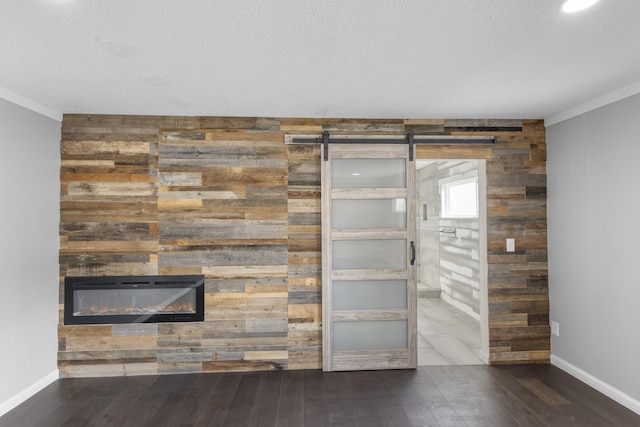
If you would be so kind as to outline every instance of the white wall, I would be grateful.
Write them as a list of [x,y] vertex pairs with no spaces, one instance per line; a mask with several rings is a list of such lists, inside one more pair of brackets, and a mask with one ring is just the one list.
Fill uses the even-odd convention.
[[0,416],[57,376],[58,268],[59,178],[59,158],[60,122],[31,111],[0,98],[0,184],[0,258],[1,266],[0,293],[1,297],[0,320],[1,337],[0,356]]
[[547,130],[548,160],[548,215],[550,298],[550,320],[560,323],[560,335],[551,338],[552,362],[579,377],[634,410],[640,411],[640,170],[640,95],[636,95],[551,126]]

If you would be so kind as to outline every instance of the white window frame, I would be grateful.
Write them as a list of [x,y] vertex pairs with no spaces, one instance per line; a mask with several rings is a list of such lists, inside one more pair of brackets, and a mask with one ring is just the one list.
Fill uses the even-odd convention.
[[[466,218],[471,219],[478,218],[479,207],[478,202],[478,176],[468,178],[455,180],[441,183],[440,187],[441,199],[441,218]],[[475,183],[475,214],[460,214],[452,213],[451,203],[452,199],[450,191],[452,187],[454,187],[468,184],[471,183]]]

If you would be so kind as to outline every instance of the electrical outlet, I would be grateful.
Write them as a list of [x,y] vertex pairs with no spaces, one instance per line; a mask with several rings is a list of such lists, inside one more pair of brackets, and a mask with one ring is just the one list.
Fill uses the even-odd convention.
[[551,329],[551,333],[556,336],[559,336],[559,323],[554,321],[551,321],[550,323]]

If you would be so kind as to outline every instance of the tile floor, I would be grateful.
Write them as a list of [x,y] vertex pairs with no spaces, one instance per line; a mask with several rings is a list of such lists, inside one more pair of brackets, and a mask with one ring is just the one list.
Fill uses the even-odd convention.
[[478,357],[480,346],[480,326],[479,322],[463,312],[438,298],[418,298],[418,366],[448,365],[471,365],[486,364]]

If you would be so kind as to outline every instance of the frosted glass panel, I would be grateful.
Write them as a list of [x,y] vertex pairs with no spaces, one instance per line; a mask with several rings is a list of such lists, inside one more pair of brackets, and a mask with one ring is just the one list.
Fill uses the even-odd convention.
[[332,200],[332,221],[334,229],[355,228],[406,228],[406,199],[402,198],[400,199],[375,199],[353,200]]
[[332,188],[406,188],[405,159],[332,159]]
[[391,280],[387,281],[377,280],[372,281],[334,281],[332,290],[333,294],[333,310],[361,310],[384,309],[407,309],[407,296],[406,292],[407,284],[406,280]]
[[333,347],[335,351],[372,350],[407,349],[407,325],[405,320],[395,320],[393,321],[372,321],[350,322],[333,322]]
[[337,270],[354,269],[405,269],[407,264],[406,257],[407,244],[405,239],[395,239],[391,240],[337,240],[333,241],[332,255],[333,269]]

